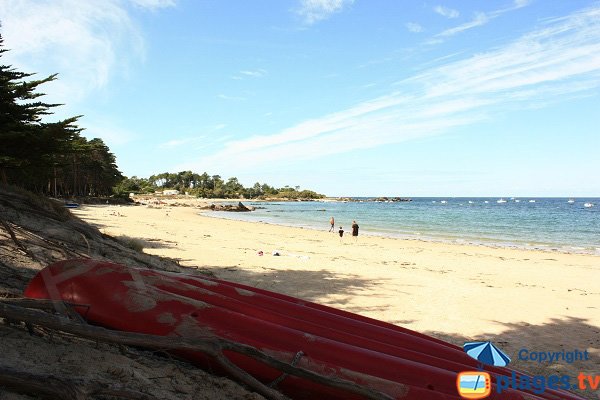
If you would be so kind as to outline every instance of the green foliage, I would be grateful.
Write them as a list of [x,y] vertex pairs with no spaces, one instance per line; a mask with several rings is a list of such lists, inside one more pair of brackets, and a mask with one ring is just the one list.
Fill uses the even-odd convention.
[[[56,73],[44,79],[27,81],[32,74],[17,71],[10,66],[0,65],[0,144],[0,181],[38,193],[57,196],[98,196],[111,194],[113,186],[123,179],[117,168],[114,156],[101,139],[88,140],[80,136],[82,129],[76,125],[79,116],[56,122],[44,122],[41,117],[52,114],[51,109],[59,105],[45,103],[36,99],[44,95],[36,92],[38,86],[56,80]],[[3,42],[0,35],[0,58],[7,50],[2,48]]]
[[163,173],[151,176],[147,179],[135,177],[125,178],[114,187],[115,194],[125,196],[131,193],[142,194],[174,189],[182,193],[186,193],[204,198],[228,198],[237,199],[241,198],[252,199],[258,198],[262,199],[269,198],[300,200],[320,199],[326,196],[310,190],[300,190],[299,185],[294,188],[287,186],[283,188],[276,189],[268,185],[257,182],[251,187],[245,188],[236,177],[231,177],[225,182],[220,175],[198,174],[191,171],[184,171],[177,173]]
[[120,197],[125,197],[129,195],[129,193],[140,193],[142,194],[153,193],[155,190],[154,184],[150,183],[149,179],[143,178],[138,178],[136,175],[130,178],[126,178],[126,177],[115,186],[114,185],[113,190],[114,194]]

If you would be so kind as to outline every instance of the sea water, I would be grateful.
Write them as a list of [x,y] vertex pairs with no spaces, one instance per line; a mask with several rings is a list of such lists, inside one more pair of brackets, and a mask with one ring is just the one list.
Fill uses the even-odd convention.
[[[504,198],[505,202],[498,202],[499,198],[414,198],[409,202],[377,202],[362,198],[356,198],[350,201],[272,202],[243,202],[258,208],[250,213],[212,212],[206,215],[224,218],[308,228],[328,231],[330,227],[330,217],[335,217],[335,231],[341,226],[346,232],[350,231],[353,219],[360,225],[360,234],[374,235],[447,242],[476,244],[492,246],[526,248],[575,253],[584,253],[600,255],[600,198],[577,199],[571,203],[565,198]],[[584,207],[584,203],[593,203],[594,207]]]

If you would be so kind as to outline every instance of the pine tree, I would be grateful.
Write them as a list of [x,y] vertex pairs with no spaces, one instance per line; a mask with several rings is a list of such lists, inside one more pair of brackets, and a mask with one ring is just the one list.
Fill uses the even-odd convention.
[[[113,186],[123,179],[116,165],[115,157],[101,139],[87,140],[79,135],[83,129],[77,126],[78,116],[55,122],[45,122],[42,117],[52,114],[51,109],[59,105],[46,103],[38,100],[44,94],[36,92],[40,85],[54,81],[58,75],[54,74],[40,80],[26,80],[34,74],[19,72],[11,66],[0,64],[0,182],[5,184],[9,183],[30,190],[51,195],[111,195]],[[3,48],[3,40],[0,34],[0,59],[7,50]]]
[[[7,65],[0,65],[0,144],[0,179],[7,184],[10,175],[17,171],[21,171],[41,162],[41,156],[44,151],[44,139],[41,134],[45,127],[41,120],[42,116],[50,114],[50,109],[58,105],[45,103],[37,100],[43,94],[35,92],[38,86],[56,79],[56,75],[52,75],[44,79],[39,80],[25,81],[25,79],[33,75],[18,71]],[[8,50],[3,47],[3,40],[0,34],[0,58]]]

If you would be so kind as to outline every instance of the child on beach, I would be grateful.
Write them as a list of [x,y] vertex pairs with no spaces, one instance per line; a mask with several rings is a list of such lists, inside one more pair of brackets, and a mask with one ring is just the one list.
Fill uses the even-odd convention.
[[342,227],[341,225],[338,231],[340,238],[340,240],[341,242],[343,237],[344,231]]

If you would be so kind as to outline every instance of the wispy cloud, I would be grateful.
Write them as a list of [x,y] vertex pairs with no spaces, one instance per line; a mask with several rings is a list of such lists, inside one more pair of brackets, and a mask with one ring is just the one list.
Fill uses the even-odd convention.
[[409,31],[414,33],[418,33],[423,31],[423,27],[420,24],[412,22],[410,22],[405,24],[406,27]]
[[435,36],[451,36],[464,31],[480,26],[484,25],[489,22],[490,18],[486,13],[476,13],[474,19],[468,22],[452,28],[446,30]]
[[195,164],[199,169],[227,167],[233,162],[240,166],[270,165],[274,167],[289,160],[306,160],[349,151],[392,144],[447,132],[454,128],[471,124],[517,108],[543,106],[553,99],[557,101],[587,94],[600,88],[600,6],[576,12],[566,17],[550,21],[536,30],[498,49],[430,68],[407,79],[397,82],[393,93],[358,104],[354,107],[301,123],[271,135],[259,135],[246,139],[226,142],[221,150]]
[[229,135],[224,135],[220,132],[216,132],[221,131],[227,127],[227,125],[223,123],[215,125],[203,127],[200,130],[204,133],[199,135],[187,137],[171,139],[158,145],[158,148],[168,150],[180,148],[184,146],[189,147],[193,147],[196,149],[212,146],[216,143],[220,143],[229,138]]
[[309,25],[328,18],[332,15],[341,11],[346,7],[352,4],[355,0],[300,0],[300,7],[296,12],[303,18],[305,23],[309,24]]
[[[438,37],[445,37],[454,35],[476,27],[478,27],[486,24],[490,21],[508,12],[520,9],[530,4],[531,0],[514,0],[511,6],[493,11],[489,13],[477,12],[472,20],[458,26],[446,30],[436,35]],[[435,11],[443,15],[445,15],[439,12],[436,7]]]
[[241,96],[231,96],[223,94],[218,94],[217,97],[224,100],[238,101],[242,101],[246,100],[246,98]]
[[230,78],[236,80],[241,80],[245,78],[260,78],[264,77],[267,73],[268,72],[264,69],[257,69],[253,70],[242,70],[240,71],[235,75]]
[[[75,0],[2,0],[0,4],[0,13],[2,20],[2,33],[5,40],[5,46],[12,50],[3,56],[6,61],[24,71],[35,72],[45,75],[60,71],[60,79],[47,88],[49,100],[59,102],[67,102],[72,106],[91,92],[105,87],[117,71],[125,69],[130,62],[143,59],[145,50],[142,35],[135,23],[131,20],[124,2],[117,0],[105,0],[100,3]],[[173,3],[169,1],[136,0],[138,6],[148,8]]]
[[173,7],[177,4],[175,0],[130,0],[131,2],[140,7],[155,10],[163,8]]
[[527,6],[531,3],[532,0],[514,0],[514,6],[517,8],[519,8]]
[[243,70],[239,72],[241,74],[246,76],[255,77],[263,77],[266,73],[267,71],[263,69],[259,69],[255,70]]
[[456,18],[460,15],[459,11],[438,5],[433,10],[437,13],[447,18]]

